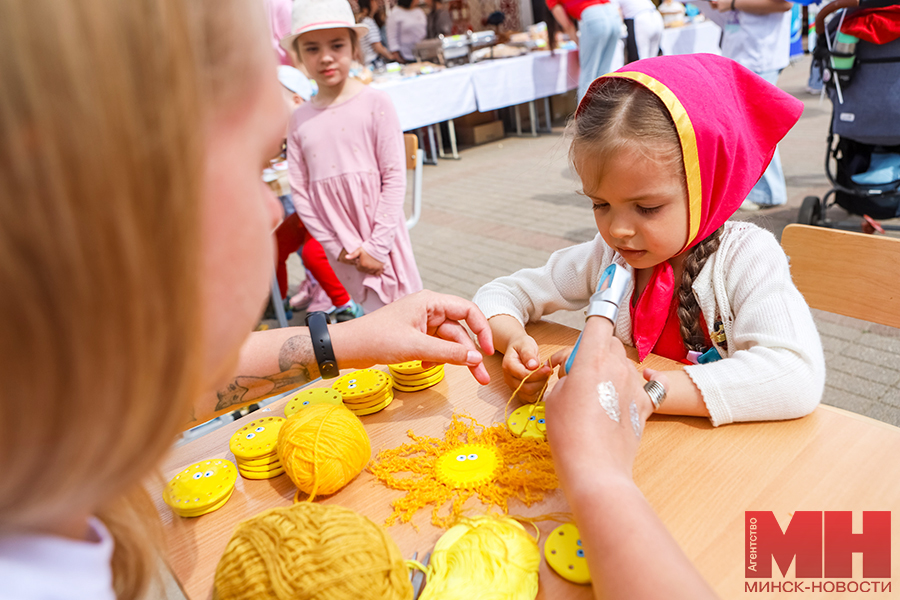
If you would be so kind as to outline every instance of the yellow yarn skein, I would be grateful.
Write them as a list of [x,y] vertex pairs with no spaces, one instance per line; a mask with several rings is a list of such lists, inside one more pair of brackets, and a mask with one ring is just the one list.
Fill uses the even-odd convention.
[[288,476],[299,489],[309,495],[308,501],[314,499],[317,494],[328,495],[340,490],[363,470],[371,458],[371,446],[369,438],[360,420],[343,405],[312,405],[290,416],[280,430],[277,445],[277,454]]
[[536,539],[527,533],[523,526],[512,518],[487,515],[470,518],[463,518],[440,538],[436,544],[426,571],[427,583],[419,600],[468,600],[485,597],[486,591],[490,590],[490,598],[497,600],[534,600],[538,592],[538,571],[540,563],[540,554]]
[[410,600],[414,594],[400,549],[383,529],[364,516],[341,506],[300,503],[290,507],[270,509],[238,525],[216,569],[214,597],[218,600],[355,600],[371,597],[386,600]]

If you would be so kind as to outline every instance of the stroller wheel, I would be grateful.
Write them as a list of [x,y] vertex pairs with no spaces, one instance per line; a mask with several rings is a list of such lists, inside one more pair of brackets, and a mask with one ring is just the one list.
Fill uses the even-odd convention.
[[799,210],[797,222],[801,224],[816,225],[822,220],[822,206],[818,197],[814,196],[806,196],[803,200]]

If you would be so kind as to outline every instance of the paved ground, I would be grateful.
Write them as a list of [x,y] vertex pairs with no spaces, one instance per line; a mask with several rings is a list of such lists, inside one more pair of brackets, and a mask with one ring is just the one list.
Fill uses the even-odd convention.
[[[426,288],[470,298],[481,285],[494,278],[522,268],[542,265],[553,251],[592,238],[596,232],[588,200],[574,193],[581,186],[567,164],[567,145],[562,127],[536,138],[514,138],[462,151],[460,161],[444,160],[425,169],[423,190],[424,206],[421,221],[411,232],[415,254]],[[824,402],[900,426],[900,330],[815,311],[826,354],[828,372]],[[789,193],[788,206],[763,212],[738,214],[736,218],[751,220],[779,235],[785,225],[794,221],[803,196],[823,194],[829,187],[823,169],[827,130],[832,105],[805,93],[808,57],[782,74],[780,86],[806,103],[803,118],[780,145]],[[549,319],[579,328],[583,321],[581,313],[557,313]],[[292,262],[292,279],[302,277],[298,262]],[[832,216],[858,221],[837,208]]]

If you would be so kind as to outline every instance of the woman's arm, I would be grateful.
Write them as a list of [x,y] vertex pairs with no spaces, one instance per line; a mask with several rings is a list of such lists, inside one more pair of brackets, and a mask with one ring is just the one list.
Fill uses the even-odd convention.
[[385,60],[390,61],[394,61],[394,55],[385,48],[381,42],[373,42],[372,47],[378,55],[384,58]]
[[[557,383],[546,399],[547,433],[560,483],[572,510],[583,543],[596,599],[654,600],[661,598],[700,600],[713,599],[715,595],[671,536],[634,483],[632,477],[633,463],[646,419],[652,410],[650,399],[642,387],[642,380],[626,357],[622,344],[612,336],[612,323],[601,317],[590,317],[586,323],[579,350],[570,373]],[[608,399],[612,389],[617,398],[618,417],[615,421],[598,400],[601,385]]]
[[[329,327],[334,353],[341,369],[370,367],[374,364],[391,364],[413,360],[466,365],[480,383],[487,384],[490,378],[482,362],[482,356],[461,323],[465,323],[477,337],[482,350],[488,354],[494,354],[492,336],[486,320],[474,304],[461,298],[423,291],[405,297],[364,317]],[[295,388],[320,376],[307,328],[291,327],[252,333],[242,347],[235,375],[212,396],[201,398],[195,406],[195,422],[201,422],[257,400]]]
[[579,39],[575,25],[566,12],[564,7],[560,4],[557,4],[550,9],[555,19],[562,29],[570,39],[578,45]]
[[792,3],[785,0],[712,0],[711,3],[719,12],[726,12],[734,10],[740,11],[756,15],[763,15],[789,11],[792,7]]

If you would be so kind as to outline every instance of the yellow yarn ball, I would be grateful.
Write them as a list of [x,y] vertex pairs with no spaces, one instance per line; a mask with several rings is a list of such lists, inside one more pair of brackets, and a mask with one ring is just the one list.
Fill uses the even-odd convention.
[[436,544],[426,571],[428,582],[419,600],[468,600],[485,597],[486,591],[490,590],[490,598],[498,600],[534,600],[539,592],[538,571],[540,563],[540,555],[536,539],[527,533],[520,523],[511,518],[487,515],[470,518],[463,518],[440,538]]
[[215,577],[215,597],[219,600],[356,600],[364,598],[376,598],[386,600],[410,600],[413,594],[407,570],[399,548],[383,529],[364,516],[343,507],[310,503],[302,503],[285,508],[270,509],[238,525],[217,567]]
[[371,457],[371,446],[369,438],[360,420],[343,405],[311,405],[289,417],[278,434],[277,454],[286,472],[298,489],[308,494],[311,501],[317,494],[330,495],[341,489],[363,470]]

